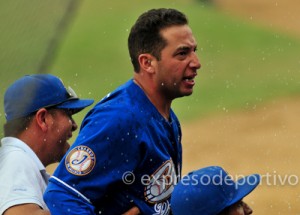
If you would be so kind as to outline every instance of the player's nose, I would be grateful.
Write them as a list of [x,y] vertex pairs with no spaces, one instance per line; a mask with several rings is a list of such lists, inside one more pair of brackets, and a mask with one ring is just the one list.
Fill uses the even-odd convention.
[[190,67],[191,67],[197,70],[201,68],[201,64],[198,56],[195,51],[194,53],[193,51],[192,55],[192,59],[190,63]]

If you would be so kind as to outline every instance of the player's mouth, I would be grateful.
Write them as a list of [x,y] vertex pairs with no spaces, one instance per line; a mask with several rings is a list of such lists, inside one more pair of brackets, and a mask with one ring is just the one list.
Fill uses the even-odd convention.
[[190,86],[194,86],[195,84],[195,80],[194,79],[196,75],[191,75],[193,76],[188,76],[183,78],[184,83]]
[[187,82],[194,82],[194,78],[184,78],[184,81]]

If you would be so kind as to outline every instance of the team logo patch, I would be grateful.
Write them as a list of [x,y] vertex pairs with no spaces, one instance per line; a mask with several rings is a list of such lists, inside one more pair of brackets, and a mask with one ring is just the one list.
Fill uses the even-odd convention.
[[65,160],[65,165],[67,169],[71,174],[79,176],[83,176],[89,174],[93,169],[95,165],[96,159],[94,152],[88,147],[86,146],[77,146],[69,152]]
[[[176,183],[176,175],[173,162],[172,160],[168,160],[168,161],[164,163],[161,167],[159,167],[156,171],[151,177],[150,182],[149,180],[148,186],[145,187],[145,191],[144,193],[146,200],[150,203],[156,203],[168,199],[172,192],[174,188],[174,184]],[[161,208],[167,208],[165,206]]]

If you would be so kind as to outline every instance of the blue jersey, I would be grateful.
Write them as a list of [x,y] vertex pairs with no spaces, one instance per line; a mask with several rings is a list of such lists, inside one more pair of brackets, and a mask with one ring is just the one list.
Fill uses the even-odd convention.
[[118,215],[124,213],[134,205],[138,207],[142,214],[170,214],[170,195],[181,174],[182,153],[181,142],[181,131],[179,121],[171,109],[169,121],[164,118],[150,101],[140,87],[130,80],[100,101],[86,116],[82,123],[78,137],[50,179],[44,198],[50,210],[52,215],[71,214],[108,214]]

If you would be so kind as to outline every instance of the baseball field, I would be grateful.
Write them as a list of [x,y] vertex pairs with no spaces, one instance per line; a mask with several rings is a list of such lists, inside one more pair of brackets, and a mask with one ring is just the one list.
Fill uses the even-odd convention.
[[[115,0],[111,1],[97,0],[99,1],[82,1],[74,19],[60,45],[49,72],[61,77],[66,85],[70,85],[82,97],[98,100],[132,76],[132,70],[127,49],[127,37],[131,26],[139,14],[148,9],[160,7],[171,7],[179,9],[188,15],[193,32],[198,42],[198,53],[202,66],[197,76],[195,90],[192,96],[175,100],[173,107],[181,121],[183,133],[183,173],[210,165],[220,165],[234,177],[256,173],[262,174],[263,179],[261,185],[245,199],[253,209],[255,214],[274,214],[291,215],[300,214],[300,143],[300,25],[299,2],[295,0],[215,0],[212,5],[203,4],[201,0],[144,1],[139,0],[119,1]],[[12,74],[6,71],[0,66],[0,75],[1,79],[0,92],[1,100],[5,89],[11,81],[22,74],[36,72],[20,69],[18,74]],[[24,36],[15,44],[19,47],[26,47]],[[75,116],[75,120],[80,123],[86,111],[84,111]],[[2,106],[0,112],[0,121],[2,125],[5,121]],[[37,52],[32,52],[32,59],[25,61],[29,63],[37,58]],[[3,50],[10,50],[9,43],[1,44]],[[52,172],[56,165],[53,165],[47,169]],[[25,25],[33,23],[33,19]]]

